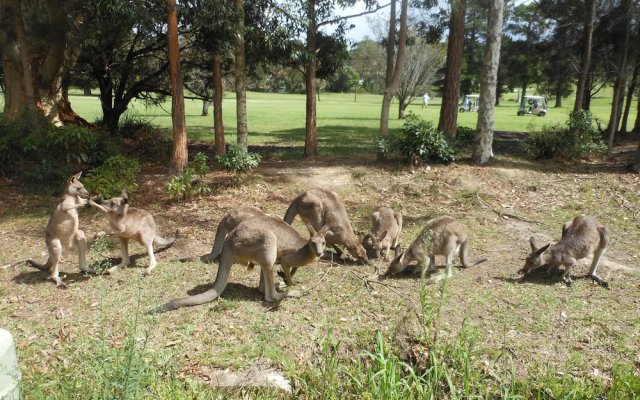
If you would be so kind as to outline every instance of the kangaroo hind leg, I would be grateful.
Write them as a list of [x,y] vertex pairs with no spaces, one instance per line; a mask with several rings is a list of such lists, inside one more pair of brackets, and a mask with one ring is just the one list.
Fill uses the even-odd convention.
[[591,278],[593,280],[604,287],[608,288],[608,283],[597,275],[597,270],[602,256],[605,252],[609,241],[609,236],[606,228],[602,227],[598,229],[600,238],[599,245],[597,249],[595,250],[591,266],[589,271],[589,275]]

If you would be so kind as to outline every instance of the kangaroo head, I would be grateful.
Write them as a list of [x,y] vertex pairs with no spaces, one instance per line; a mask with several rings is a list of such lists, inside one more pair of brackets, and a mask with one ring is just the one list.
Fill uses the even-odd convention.
[[361,242],[366,251],[367,255],[374,258],[381,258],[382,243],[383,239],[387,236],[387,231],[384,231],[381,235],[377,236],[374,232],[369,232],[362,238]]
[[392,276],[397,274],[403,271],[410,262],[410,257],[406,256],[406,251],[404,252],[401,251],[400,245],[397,245],[395,249],[394,248],[395,256],[391,262],[387,270],[383,276]]
[[101,201],[99,204],[110,212],[119,213],[123,214],[128,208],[129,201],[128,200],[128,193],[124,189],[120,197],[114,197],[110,199]]
[[345,243],[345,246],[351,255],[357,258],[360,262],[368,263],[369,259],[367,255],[367,251],[365,249],[357,239],[354,235],[354,238],[349,242]]
[[310,224],[306,224],[310,234],[310,238],[308,244],[310,251],[318,257],[323,255],[326,244],[325,236],[332,233],[330,230],[329,225],[324,225],[320,230],[316,232]]
[[533,235],[530,239],[531,253],[527,256],[524,267],[518,271],[521,274],[526,274],[543,266],[541,255],[549,248],[550,244],[548,244],[540,248],[537,248]]
[[67,183],[65,194],[72,196],[78,196],[82,198],[89,199],[89,194],[82,183],[79,180],[83,172],[80,172],[70,177]]

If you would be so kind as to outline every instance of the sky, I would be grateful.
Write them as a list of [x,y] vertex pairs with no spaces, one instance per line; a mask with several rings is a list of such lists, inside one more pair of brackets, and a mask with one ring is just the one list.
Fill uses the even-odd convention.
[[[377,13],[350,19],[349,23],[356,26],[352,29],[346,32],[346,36],[348,40],[355,42],[360,41],[367,36],[374,39],[374,35],[366,18],[375,15],[388,15],[388,8],[387,8],[377,12]],[[354,6],[343,10],[337,10],[337,15],[344,16],[356,14],[366,11],[365,5],[363,1],[357,2]]]

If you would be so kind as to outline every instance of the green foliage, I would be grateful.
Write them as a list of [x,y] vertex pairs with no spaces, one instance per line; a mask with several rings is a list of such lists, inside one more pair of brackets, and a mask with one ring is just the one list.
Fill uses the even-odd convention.
[[539,131],[532,129],[528,137],[523,143],[523,149],[529,157],[537,159],[540,158],[549,158],[560,157],[569,159],[587,157],[600,155],[606,151],[606,145],[602,139],[602,135],[598,130],[596,126],[596,122],[592,114],[588,111],[578,111],[572,115],[568,121],[564,124],[546,125]]
[[474,143],[476,130],[470,127],[458,126],[456,132],[456,139],[455,137],[456,146],[462,148],[469,147]]
[[225,154],[217,156],[216,159],[226,171],[240,173],[245,172],[257,167],[261,160],[260,154],[245,151],[239,146],[233,145],[229,145]]
[[[208,158],[204,153],[200,152],[196,154],[190,166],[184,169],[182,173],[174,176],[170,179],[167,186],[167,190],[170,195],[174,197],[179,197],[189,201],[195,196],[207,194],[211,192],[211,188],[201,182],[205,175],[209,172],[209,168],[206,162]],[[200,179],[196,179],[196,174]]]
[[78,171],[101,163],[110,155],[116,152],[115,146],[107,136],[94,129],[72,125],[57,127],[52,126],[35,116],[24,116],[11,122],[0,120],[0,175],[18,177],[31,186],[47,190],[56,188],[72,174]]
[[161,128],[148,121],[129,116],[126,116],[121,123],[118,131],[118,135],[121,139],[123,145],[122,148],[125,153],[137,158],[152,161],[161,161],[169,158],[171,150],[171,141],[166,136]]
[[119,196],[123,189],[132,194],[136,188],[136,178],[140,168],[138,161],[118,154],[107,159],[104,164],[89,171],[84,181],[85,186],[90,193],[99,195],[105,198],[109,198]]
[[427,121],[410,112],[405,118],[402,130],[402,136],[395,138],[379,138],[375,143],[378,151],[386,155],[391,154],[394,150],[398,150],[407,163],[414,164],[418,164],[422,162],[437,162],[448,163],[455,161],[456,155],[455,147],[444,133],[436,129],[430,121]]

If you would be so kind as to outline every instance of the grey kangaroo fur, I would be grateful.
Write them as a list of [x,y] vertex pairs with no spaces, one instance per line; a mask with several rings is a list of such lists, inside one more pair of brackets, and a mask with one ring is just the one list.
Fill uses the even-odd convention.
[[561,266],[565,267],[562,279],[568,285],[572,284],[571,270],[578,260],[594,255],[589,272],[589,277],[603,286],[608,288],[608,283],[596,275],[600,260],[606,249],[609,241],[609,234],[608,229],[589,216],[578,216],[562,226],[562,239],[554,244],[550,243],[540,248],[537,247],[533,235],[530,239],[531,252],[528,256],[524,266],[519,272],[525,275],[541,267],[547,266],[547,274]]
[[209,262],[216,261],[221,253],[226,236],[230,232],[243,221],[251,218],[268,216],[263,211],[256,207],[250,206],[241,206],[227,212],[221,220],[217,228],[215,237],[211,252],[201,257],[202,262]]
[[[427,272],[432,272],[436,270],[435,256],[439,255],[446,256],[446,270],[444,276],[439,279],[451,277],[454,256],[459,254],[461,262],[464,268],[469,268],[488,260],[484,258],[480,258],[470,263],[467,260],[467,250],[469,241],[467,228],[464,224],[449,216],[443,216],[428,221],[422,231],[405,252],[396,255],[385,274],[387,276],[394,275],[403,271],[409,264],[416,262],[423,268],[427,267]],[[427,257],[429,261],[427,265]]]
[[298,214],[304,222],[310,224],[314,229],[319,230],[325,225],[329,225],[331,233],[326,236],[327,245],[331,245],[336,251],[339,257],[342,253],[338,245],[344,246],[352,256],[365,263],[369,261],[365,250],[354,233],[344,205],[339,197],[335,192],[317,188],[312,188],[299,195],[291,204],[286,212],[283,220],[290,225]]
[[396,212],[390,208],[386,207],[382,207],[377,211],[372,213],[371,218],[372,224],[372,228],[361,240],[362,244],[370,258],[380,258],[384,253],[384,259],[388,261],[390,250],[397,247],[399,238],[401,233],[403,220],[401,212]]
[[48,261],[44,264],[40,264],[30,259],[25,262],[31,266],[44,271],[50,271],[49,277],[61,288],[67,288],[59,276],[59,264],[63,249],[77,248],[79,256],[79,267],[81,271],[95,273],[95,270],[86,266],[86,240],[84,232],[79,227],[78,208],[84,207],[90,195],[79,180],[82,172],[70,177],[68,181],[60,203],[55,208],[48,222],[46,232],[46,244],[48,252]]
[[299,293],[276,293],[274,278],[274,264],[280,263],[289,279],[291,279],[290,268],[307,265],[322,255],[326,245],[325,236],[331,233],[328,226],[324,226],[317,233],[309,224],[307,227],[311,235],[310,239],[304,239],[295,229],[278,218],[270,216],[250,218],[242,222],[227,235],[218,260],[219,264],[218,272],[212,288],[203,293],[171,301],[151,312],[155,313],[168,311],[183,307],[203,304],[213,301],[221,295],[226,287],[231,267],[235,263],[245,264],[251,262],[261,265],[261,273],[259,291],[264,294],[265,302],[277,302],[286,297],[297,297]]
[[129,201],[127,192],[123,191],[120,197],[116,197],[101,201],[99,205],[90,199],[89,204],[106,214],[110,225],[114,232],[119,238],[122,258],[121,263],[106,270],[106,272],[111,273],[115,272],[119,267],[126,267],[130,262],[128,247],[129,240],[135,240],[146,248],[148,254],[150,259],[150,263],[143,274],[148,275],[152,270],[156,268],[157,264],[153,249],[153,243],[155,242],[162,246],[169,246],[173,244],[180,233],[176,230],[174,237],[167,239],[158,235],[156,231],[156,225],[153,216],[147,211],[129,206]]

